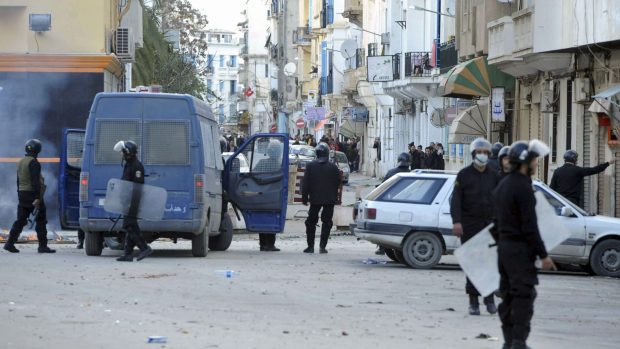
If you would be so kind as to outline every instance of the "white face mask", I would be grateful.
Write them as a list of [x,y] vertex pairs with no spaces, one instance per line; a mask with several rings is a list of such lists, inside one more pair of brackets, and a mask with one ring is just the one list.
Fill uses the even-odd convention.
[[475,157],[474,161],[479,165],[482,166],[486,165],[488,161],[488,155],[486,154],[476,154]]

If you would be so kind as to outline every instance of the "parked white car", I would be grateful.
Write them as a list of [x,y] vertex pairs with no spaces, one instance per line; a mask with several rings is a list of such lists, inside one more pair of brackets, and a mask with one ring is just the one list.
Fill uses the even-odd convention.
[[[415,268],[433,268],[444,254],[452,254],[455,249],[460,246],[460,240],[453,234],[450,210],[450,199],[457,173],[442,171],[415,171],[410,173],[399,173],[373,190],[367,197],[356,205],[354,214],[355,224],[353,231],[356,236],[385,247],[386,253],[390,258]],[[620,219],[616,218],[589,214],[569,201],[540,181],[534,181],[533,186],[535,191],[542,191],[562,221],[571,232],[571,236],[559,246],[548,252],[557,263],[579,265],[585,270],[598,275],[620,277]]]

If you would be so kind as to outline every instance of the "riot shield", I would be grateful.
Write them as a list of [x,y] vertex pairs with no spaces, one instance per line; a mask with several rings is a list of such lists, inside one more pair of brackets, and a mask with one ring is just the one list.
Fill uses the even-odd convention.
[[116,214],[134,216],[137,218],[147,220],[160,220],[163,218],[165,207],[167,200],[167,191],[162,188],[149,185],[136,183],[119,179],[110,179],[107,185],[106,195],[104,209],[108,212]]
[[[497,250],[495,242],[490,233],[491,224],[460,247],[454,252],[463,270],[482,296],[487,296],[499,288],[499,277]],[[535,193],[536,201],[536,211],[538,228],[547,251],[550,251],[561,244],[565,240],[570,237],[570,232],[556,214],[555,210],[549,203],[542,192],[538,191]]]
[[460,247],[453,252],[457,258],[462,269],[482,296],[486,297],[498,289],[500,277],[498,266],[497,248],[495,241],[490,232],[490,228],[494,225],[489,225]]

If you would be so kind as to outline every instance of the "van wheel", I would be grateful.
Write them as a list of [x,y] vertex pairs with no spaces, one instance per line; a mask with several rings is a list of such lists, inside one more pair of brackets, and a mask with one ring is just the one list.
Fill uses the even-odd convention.
[[87,256],[99,256],[102,254],[103,246],[103,237],[101,232],[87,232],[85,238],[85,251]]
[[399,250],[393,249],[394,253],[395,261],[402,264],[406,265],[405,258],[404,260],[403,252]]
[[593,250],[590,257],[590,266],[595,274],[602,276],[620,277],[620,240],[611,239],[603,241],[596,245]]
[[424,232],[417,232],[409,235],[406,239],[403,246],[403,254],[406,264],[413,268],[424,269],[428,269],[433,267],[438,264],[443,252],[442,245],[438,237],[432,233]]
[[233,236],[233,227],[231,218],[228,214],[224,214],[221,223],[219,231],[220,231],[219,235],[215,236],[209,238],[209,249],[213,251],[223,251],[227,250],[230,246],[232,242]]
[[397,258],[396,259],[395,251],[394,249],[386,248],[384,248],[385,253],[387,257],[391,259],[392,261],[399,262]]
[[[195,257],[206,257],[209,245],[208,228],[204,228],[206,229],[201,233],[192,237],[192,255]],[[206,226],[208,227],[208,222]]]

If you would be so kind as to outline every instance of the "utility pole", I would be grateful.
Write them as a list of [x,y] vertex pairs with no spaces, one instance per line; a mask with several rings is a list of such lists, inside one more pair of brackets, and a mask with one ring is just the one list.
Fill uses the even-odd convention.
[[285,112],[287,99],[286,86],[286,81],[287,77],[284,73],[284,67],[286,63],[286,25],[287,1],[283,1],[282,8],[278,16],[278,49],[277,56],[278,78],[278,96],[277,113],[278,113],[276,121],[277,125],[277,131],[280,133],[286,133],[286,114]]

